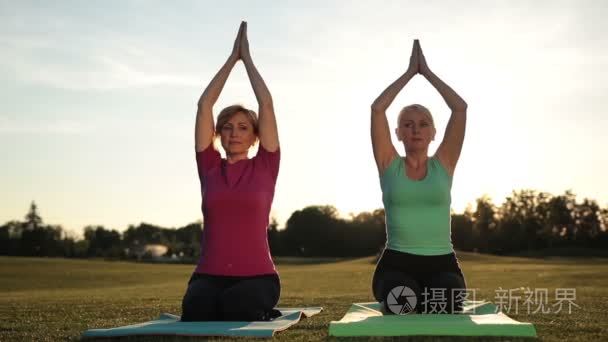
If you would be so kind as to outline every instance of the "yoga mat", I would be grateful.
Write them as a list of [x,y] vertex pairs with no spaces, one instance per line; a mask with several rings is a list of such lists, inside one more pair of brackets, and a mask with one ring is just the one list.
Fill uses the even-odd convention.
[[340,321],[330,321],[329,336],[402,336],[423,335],[446,336],[502,336],[537,337],[533,324],[516,321],[501,312],[496,313],[496,305],[483,301],[466,301],[464,305],[462,314],[419,314],[397,315],[384,315],[381,311],[381,304],[376,302],[366,303],[354,303]]
[[302,316],[309,317],[317,314],[322,311],[322,307],[312,307],[308,308],[277,308],[283,315],[271,321],[259,321],[249,322],[227,321],[185,322],[179,321],[180,316],[164,313],[157,319],[143,323],[106,329],[89,329],[82,334],[82,338],[101,337],[111,337],[141,335],[219,336],[272,337],[275,333],[286,329],[297,323]]

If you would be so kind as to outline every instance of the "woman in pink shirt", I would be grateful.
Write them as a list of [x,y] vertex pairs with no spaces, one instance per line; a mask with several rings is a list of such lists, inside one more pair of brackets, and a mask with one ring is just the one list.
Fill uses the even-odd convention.
[[[246,22],[242,22],[231,55],[200,97],[196,119],[195,138],[196,158],[201,187],[204,226],[201,242],[201,255],[182,302],[182,321],[228,320],[233,321],[250,321],[269,320],[281,314],[273,309],[278,302],[280,294],[280,281],[270,254],[267,237],[269,217],[280,160],[279,141],[271,94],[253,63],[249,50]],[[221,111],[214,129],[213,108],[232,69],[239,59],[243,62],[259,105],[259,120],[255,112],[238,105],[229,106]],[[219,137],[227,158],[222,159],[219,152],[214,148],[213,139]],[[259,148],[255,157],[248,159],[248,150],[259,140]]]

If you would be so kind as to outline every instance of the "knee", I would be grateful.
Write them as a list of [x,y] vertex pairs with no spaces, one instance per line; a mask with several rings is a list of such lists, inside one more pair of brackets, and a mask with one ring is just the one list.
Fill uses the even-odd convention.
[[457,273],[447,272],[442,272],[431,277],[427,285],[423,294],[423,311],[429,313],[454,313],[461,312],[463,303],[466,297],[466,285],[463,277]]
[[182,301],[182,310],[181,321],[213,321],[219,319],[219,313],[216,306],[213,302],[209,301],[199,300],[203,298],[198,298],[194,296],[184,296],[184,299]]
[[212,294],[207,292],[202,289],[195,286],[190,286],[187,291],[182,300],[182,312],[181,321],[206,321],[217,320],[218,318],[217,298]]
[[280,293],[280,285],[264,280],[252,280],[250,281],[244,281],[223,292],[220,297],[220,308],[224,320],[237,321],[259,321],[264,320],[267,313],[271,311],[278,302]]
[[258,293],[240,294],[228,293],[221,296],[219,308],[221,312],[223,320],[230,321],[260,321],[264,320],[265,314],[273,308],[277,301],[271,293]]
[[393,271],[385,271],[380,274],[376,280],[376,286],[379,291],[383,296],[394,288],[399,286],[403,286],[407,287],[411,289],[416,293],[420,293],[420,286],[416,280],[403,272]]
[[257,321],[261,321],[265,320],[264,318],[265,310],[257,309],[259,310],[245,310],[238,308],[233,308],[229,306],[222,306],[222,319],[225,321],[243,321],[248,322]]
[[374,282],[374,295],[379,302],[383,302],[385,313],[403,314],[418,310],[421,297],[421,289],[419,283],[413,278],[402,272],[392,271],[385,271],[378,275]]
[[463,277],[457,273],[451,272],[440,272],[430,278],[429,283],[429,287],[445,288],[454,289],[463,289],[466,287],[465,282]]

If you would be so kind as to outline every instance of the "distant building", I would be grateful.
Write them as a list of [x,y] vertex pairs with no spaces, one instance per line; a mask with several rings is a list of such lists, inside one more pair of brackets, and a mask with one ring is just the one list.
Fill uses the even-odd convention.
[[138,245],[126,250],[128,254],[134,256],[139,260],[144,259],[162,259],[167,252],[168,251],[168,247],[164,245],[160,244],[147,244],[142,246]]

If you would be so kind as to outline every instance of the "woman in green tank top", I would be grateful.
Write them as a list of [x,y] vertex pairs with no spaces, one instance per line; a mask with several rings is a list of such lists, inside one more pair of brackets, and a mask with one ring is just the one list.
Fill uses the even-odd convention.
[[[407,71],[387,88],[373,103],[371,109],[371,136],[374,155],[380,178],[386,217],[387,244],[375,270],[372,287],[375,298],[384,304],[385,312],[401,314],[413,312],[440,313],[455,313],[460,311],[467,293],[465,281],[451,242],[450,215],[452,177],[462,148],[465,131],[467,105],[464,100],[429,69],[418,40],[415,39]],[[423,75],[441,95],[452,112],[443,139],[434,155],[428,156],[429,143],[435,139],[436,129],[430,111],[422,105],[415,104],[404,107],[398,117],[398,125],[395,134],[406,150],[405,158],[400,156],[392,143],[386,111],[397,95],[416,74]]]

